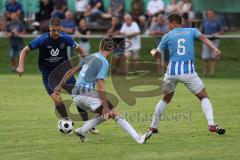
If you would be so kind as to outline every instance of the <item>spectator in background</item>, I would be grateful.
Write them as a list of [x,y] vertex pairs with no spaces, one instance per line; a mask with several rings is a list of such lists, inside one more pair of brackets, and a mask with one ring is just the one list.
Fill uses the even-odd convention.
[[113,61],[112,59],[113,64],[112,71],[113,74],[117,73],[117,74],[122,72],[120,70],[121,60],[124,55],[123,56],[124,50],[124,46],[121,44],[124,42],[124,38],[118,38],[114,37],[115,35],[116,36],[120,35],[120,31],[121,27],[122,26],[118,17],[114,17],[113,15],[111,22],[111,27],[108,29],[107,34],[107,35],[111,37],[113,36],[113,39],[114,42],[118,45],[116,49],[112,52],[114,52]]
[[82,19],[79,21],[78,28],[76,35],[81,37],[81,35],[86,37],[81,38],[80,39],[79,43],[80,47],[86,51],[88,54],[90,51],[90,47],[89,38],[88,40],[87,36],[91,35],[91,33],[89,29],[88,30],[88,25],[86,19]]
[[64,13],[69,9],[67,9],[68,3],[67,5],[67,0],[53,0],[54,4],[54,8],[58,8],[62,10],[63,14]]
[[51,15],[52,18],[58,18],[62,20],[65,18],[65,15],[64,15],[67,8],[67,1],[65,0],[54,0],[54,9]]
[[11,15],[12,13],[16,13],[17,17],[20,19],[22,15],[23,17],[23,12],[22,5],[18,2],[15,0],[8,0],[5,5],[5,11],[2,16],[1,29],[1,31],[4,31],[2,32],[6,31],[6,27],[7,21],[11,19]]
[[[71,35],[75,33],[76,25],[73,15],[71,11],[66,11],[65,14],[65,19],[61,21],[61,31],[66,32],[66,33]],[[73,49],[71,47],[67,47],[67,53],[69,58],[70,58],[73,52]]]
[[[203,22],[203,30],[202,32],[206,35],[213,36],[209,38],[217,48],[219,48],[220,40],[220,39],[216,37],[224,33],[224,31],[222,27],[222,23],[220,19],[216,17],[216,15],[214,11],[212,10],[208,10],[207,13],[207,20],[206,18]],[[216,58],[213,53],[211,49],[208,46],[204,45],[203,44],[202,50],[203,68],[203,74],[206,75],[208,74],[209,63],[210,61],[210,75],[214,75],[216,66]]]
[[148,28],[148,24],[146,20],[146,17],[143,15],[138,18],[138,23],[141,33],[141,34],[145,34],[147,32]]
[[[140,30],[140,29],[137,23],[133,21],[132,16],[130,15],[125,15],[124,18],[124,23],[121,28],[120,33],[122,35],[125,37],[126,44],[125,49],[125,54],[126,58],[125,63],[125,73],[127,74],[129,70],[129,58],[130,60],[131,56],[135,63],[135,73],[137,74],[138,67],[139,63],[139,52],[141,48]],[[129,44],[130,42],[130,45],[126,45]]]
[[51,17],[52,18],[58,18],[62,20],[65,18],[64,15],[64,14],[61,9],[62,8],[57,8],[52,12]]
[[65,19],[61,21],[61,29],[62,31],[67,33],[70,34],[74,34],[75,32],[76,25],[74,19],[73,15],[71,11],[66,11],[65,14]]
[[78,24],[81,19],[85,18],[85,16],[89,6],[88,4],[88,0],[75,0],[75,8],[76,10],[75,17],[77,24]]
[[157,19],[157,23],[155,24],[150,28],[149,35],[153,36],[157,36],[157,43],[161,43],[160,42],[164,34],[168,32],[168,28],[167,26],[165,17],[162,15],[158,15]]
[[53,1],[51,0],[40,0],[39,3],[39,10],[36,14],[36,18],[34,23],[33,24],[35,27],[36,25],[36,31],[44,32],[48,31],[48,24],[49,20],[51,17],[51,13],[53,12],[54,6]]
[[188,15],[192,8],[192,4],[191,4],[190,0],[182,0],[184,1],[179,1],[178,6],[179,4],[179,11],[180,15],[185,19],[183,20],[188,20],[189,15]]
[[172,14],[180,12],[179,11],[179,6],[177,2],[177,0],[171,0],[171,3],[167,5],[166,10],[166,12],[168,15]]
[[147,15],[150,17],[152,17],[157,14],[161,12],[162,11],[164,11],[164,2],[161,0],[150,0],[149,2],[148,0],[147,9]]
[[21,35],[25,33],[25,28],[22,22],[20,21],[19,16],[17,13],[11,13],[10,17],[11,19],[11,20],[7,25],[7,37],[9,37],[10,41],[10,49],[9,53],[11,66],[11,70],[15,72],[17,67],[17,59],[19,54],[22,49],[24,44],[23,43],[23,38],[20,37]]
[[89,4],[92,10],[96,9],[97,10],[102,11],[100,12],[104,12],[104,5],[103,0],[89,0]]
[[130,14],[132,15],[134,21],[138,22],[138,17],[141,17],[139,16],[144,15],[144,1],[142,0],[132,0],[131,5],[132,10],[131,10]]
[[108,12],[110,15],[117,17],[122,18],[124,14],[124,0],[111,0],[110,3],[109,9]]
[[61,29],[62,31],[67,33],[68,34],[74,34],[75,32],[76,25],[74,19],[73,15],[71,11],[66,11],[65,14],[65,18],[66,19],[62,20],[61,25]]
[[[149,35],[154,36],[158,37],[157,38],[157,43],[158,45],[161,41],[163,36],[168,32],[168,28],[167,26],[165,17],[163,15],[159,15],[157,18],[157,22],[159,22],[155,24],[150,28]],[[168,61],[168,53],[166,52],[163,53],[160,54],[162,55],[157,56],[156,60],[157,66],[157,71],[158,75],[162,75],[161,74],[164,70],[163,71],[164,61]]]
[[158,15],[155,15],[152,19],[150,24],[148,33],[149,35],[149,31],[157,24],[158,24],[158,17],[157,19]]
[[90,0],[89,3],[89,7],[86,15],[89,16],[90,20],[90,21],[95,22],[98,18],[102,18],[106,19],[111,18],[111,15],[104,12],[104,4],[102,0]]

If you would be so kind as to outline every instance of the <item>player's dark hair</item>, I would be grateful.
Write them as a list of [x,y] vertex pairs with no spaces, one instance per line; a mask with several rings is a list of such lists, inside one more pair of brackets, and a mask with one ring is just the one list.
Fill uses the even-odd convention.
[[111,50],[115,49],[116,45],[111,37],[105,37],[101,39],[99,49],[101,51],[113,51]]
[[171,14],[168,18],[168,19],[170,23],[175,22],[178,24],[182,24],[182,17],[180,15],[176,14]]
[[61,19],[57,18],[51,18],[49,22],[49,26],[60,26],[61,24]]

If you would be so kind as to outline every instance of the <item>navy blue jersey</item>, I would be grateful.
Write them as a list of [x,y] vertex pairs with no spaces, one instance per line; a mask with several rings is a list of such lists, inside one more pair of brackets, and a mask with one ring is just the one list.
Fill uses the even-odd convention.
[[63,32],[61,32],[59,38],[56,40],[52,39],[50,36],[49,32],[44,34],[43,34],[36,38],[32,41],[30,43],[28,46],[31,50],[38,49],[39,49],[39,68],[43,74],[48,74],[52,72],[57,66],[68,60],[69,60],[67,53],[67,46],[69,46],[73,48],[76,48],[78,45],[73,39],[71,36]]

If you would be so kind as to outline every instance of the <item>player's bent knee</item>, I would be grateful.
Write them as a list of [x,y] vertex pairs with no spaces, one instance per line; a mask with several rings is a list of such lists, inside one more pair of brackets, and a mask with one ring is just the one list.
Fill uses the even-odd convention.
[[203,98],[208,98],[207,92],[206,91],[204,87],[198,94],[195,95],[199,98],[199,100],[205,99]]
[[62,103],[61,97],[60,99],[58,99],[54,100],[55,104],[59,104]]
[[166,94],[165,94],[163,98],[164,101],[168,103],[170,103],[172,98],[174,94],[174,92]]
[[58,104],[62,102],[61,96],[51,95],[51,97],[55,104]]
[[114,119],[118,116],[120,116],[120,115],[116,110],[112,110],[110,116],[110,117]]

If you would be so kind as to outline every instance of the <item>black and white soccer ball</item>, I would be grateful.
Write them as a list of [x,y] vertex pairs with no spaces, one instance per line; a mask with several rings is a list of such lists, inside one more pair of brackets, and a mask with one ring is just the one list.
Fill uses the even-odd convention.
[[58,128],[60,132],[67,134],[72,133],[74,124],[75,123],[70,120],[62,119],[60,119],[58,123]]

